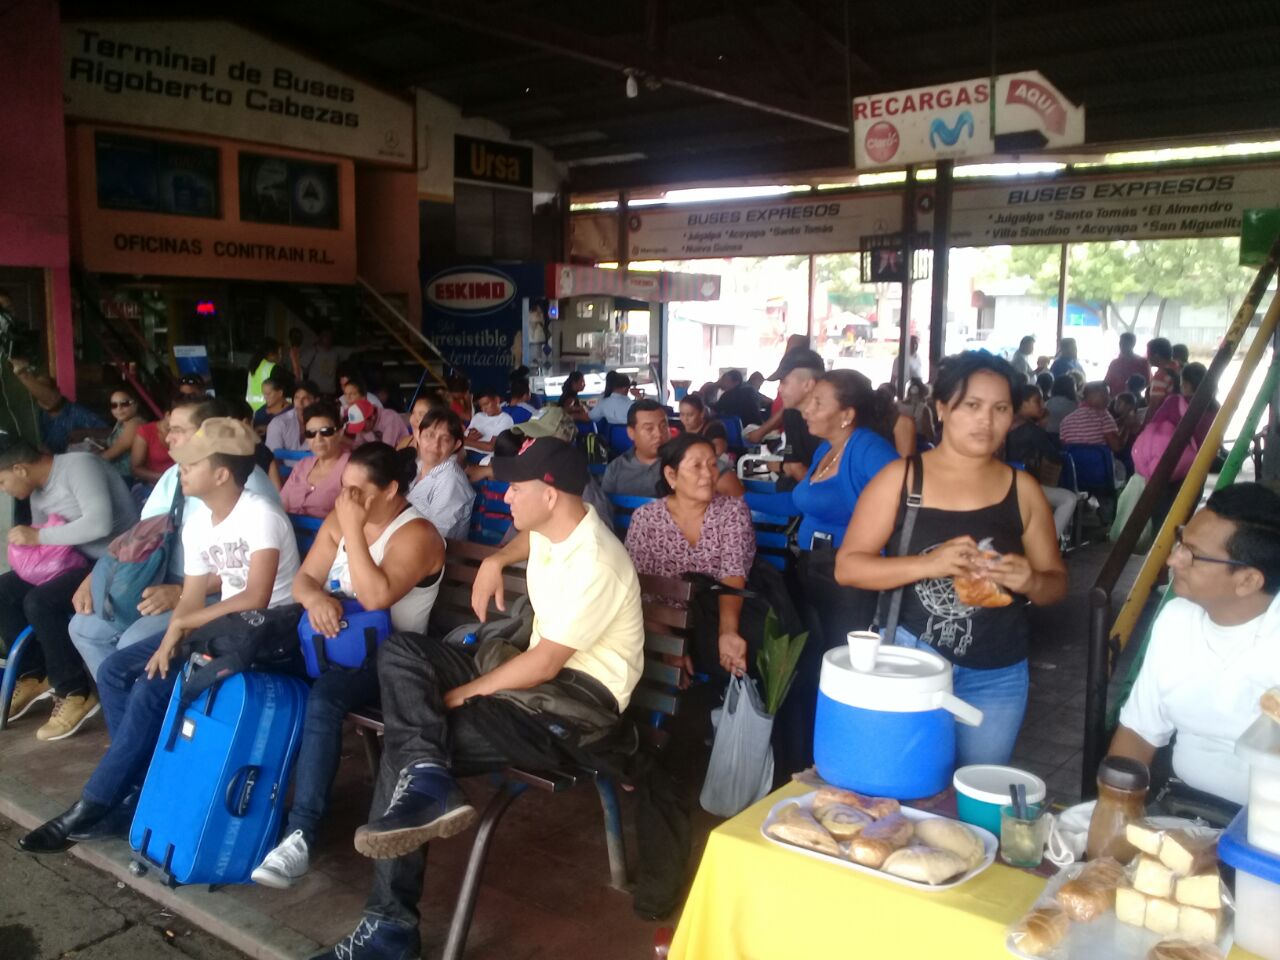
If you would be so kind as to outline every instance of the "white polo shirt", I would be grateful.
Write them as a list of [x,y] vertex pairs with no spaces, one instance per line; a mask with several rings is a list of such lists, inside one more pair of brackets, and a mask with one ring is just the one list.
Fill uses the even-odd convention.
[[1262,616],[1239,626],[1225,627],[1215,624],[1203,608],[1186,599],[1175,598],[1166,605],[1154,623],[1144,662],[1129,698],[1120,712],[1119,722],[1158,748],[1167,745],[1176,730],[1173,764],[1175,774],[1192,787],[1242,805],[1248,800],[1248,765],[1234,755],[1234,742],[1260,714],[1259,699],[1266,690],[1280,684],[1280,595]]

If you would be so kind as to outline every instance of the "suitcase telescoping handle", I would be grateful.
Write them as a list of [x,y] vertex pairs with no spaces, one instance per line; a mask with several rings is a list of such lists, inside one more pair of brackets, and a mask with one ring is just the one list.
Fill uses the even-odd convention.
[[256,765],[246,765],[238,770],[228,783],[225,799],[226,808],[231,815],[238,818],[244,817],[248,811],[253,790],[262,768]]

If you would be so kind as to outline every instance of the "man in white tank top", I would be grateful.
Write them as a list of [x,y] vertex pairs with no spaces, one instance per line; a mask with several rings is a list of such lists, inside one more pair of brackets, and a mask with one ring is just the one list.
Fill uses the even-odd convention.
[[[354,451],[342,475],[343,488],[294,581],[292,596],[306,608],[313,627],[330,638],[338,634],[342,617],[341,598],[356,599],[366,610],[389,609],[393,632],[424,633],[438,591],[445,560],[445,544],[437,530],[403,497],[399,472],[402,462],[390,445],[370,442]],[[253,873],[254,882],[277,888],[289,887],[309,870],[309,854],[340,759],[343,719],[353,709],[376,701],[378,690],[376,659],[370,658],[358,669],[329,669],[312,684],[295,773],[294,799],[283,840]]]

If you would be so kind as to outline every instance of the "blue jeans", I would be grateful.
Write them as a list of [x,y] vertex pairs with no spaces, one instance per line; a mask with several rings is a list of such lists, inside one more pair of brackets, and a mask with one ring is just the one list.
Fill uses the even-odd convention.
[[146,664],[161,642],[162,633],[114,652],[104,660],[98,672],[99,694],[111,739],[111,745],[91,775],[82,792],[85,801],[110,806],[119,803],[131,789],[142,784],[160,733],[172,690],[176,683],[182,663],[176,660],[171,663],[167,678],[146,679],[144,672]]
[[74,614],[68,626],[68,634],[96,683],[103,662],[118,649],[123,649],[141,641],[164,635],[173,611],[155,615],[143,616],[124,629],[117,623],[108,621],[96,614]]
[[[1008,764],[1025,714],[1029,682],[1028,664],[1025,659],[1007,667],[988,669],[978,669],[952,664],[953,692],[957,697],[984,712],[983,722],[975,727],[956,721],[957,767],[972,764]],[[899,625],[894,641],[894,645],[922,649],[933,649]]]
[[351,710],[376,701],[378,693],[377,661],[370,659],[358,670],[331,669],[315,681],[310,689],[301,741],[295,768],[294,798],[285,834],[301,829],[309,848],[314,848],[316,830],[327,806],[329,793],[340,762],[344,718]]

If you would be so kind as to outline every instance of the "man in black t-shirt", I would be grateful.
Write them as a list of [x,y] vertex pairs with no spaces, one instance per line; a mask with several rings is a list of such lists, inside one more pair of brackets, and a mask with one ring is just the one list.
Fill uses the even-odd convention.
[[778,369],[767,379],[779,382],[778,392],[783,401],[782,422],[786,442],[782,450],[783,459],[782,466],[783,475],[779,482],[779,489],[789,489],[802,479],[808,471],[820,441],[809,432],[801,412],[821,374],[825,372],[825,365],[820,355],[808,348],[798,348],[785,355]]

